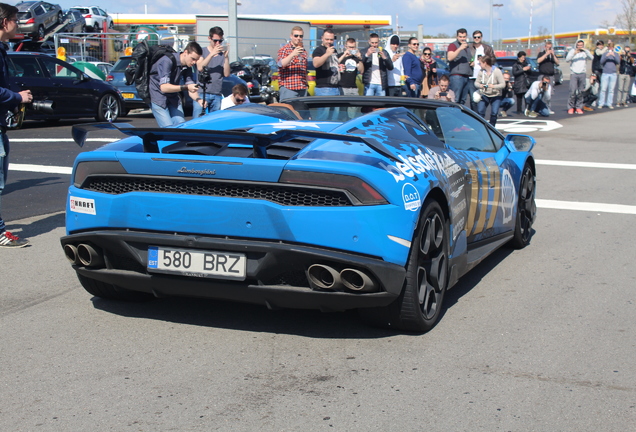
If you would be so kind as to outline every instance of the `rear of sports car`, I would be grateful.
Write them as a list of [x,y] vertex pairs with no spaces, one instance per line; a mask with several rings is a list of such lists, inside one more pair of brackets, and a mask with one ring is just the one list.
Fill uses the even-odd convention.
[[[91,152],[81,153],[76,160],[67,203],[67,235],[61,239],[65,253],[84,286],[91,294],[121,299],[130,294],[206,297],[262,304],[272,308],[285,307],[338,310],[389,305],[399,294],[404,283],[405,269],[417,215],[386,168],[389,158],[353,136],[348,140],[337,123],[295,122],[236,112],[214,115],[214,124],[192,121],[182,128],[128,133],[133,136]],[[203,126],[217,130],[202,133]]]

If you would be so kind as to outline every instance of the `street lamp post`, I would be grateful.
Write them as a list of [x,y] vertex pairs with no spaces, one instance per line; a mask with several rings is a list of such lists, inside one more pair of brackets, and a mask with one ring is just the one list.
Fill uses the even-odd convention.
[[494,0],[490,0],[490,32],[489,37],[490,35],[490,41],[491,45],[494,44],[493,25],[493,12],[495,7],[502,7],[505,5],[503,4],[493,4],[492,1]]
[[228,36],[233,43],[230,44],[230,60],[238,58],[238,28],[237,9],[237,5],[241,5],[237,0],[228,0]]

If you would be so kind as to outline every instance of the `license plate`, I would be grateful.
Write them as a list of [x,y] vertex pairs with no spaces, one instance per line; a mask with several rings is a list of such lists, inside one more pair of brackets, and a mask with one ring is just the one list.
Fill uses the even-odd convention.
[[183,249],[149,246],[148,251],[148,271],[198,277],[244,280],[246,276],[246,258],[245,254],[222,252],[197,250]]
[[125,99],[133,99],[135,98],[135,94],[133,93],[122,93],[122,97]]

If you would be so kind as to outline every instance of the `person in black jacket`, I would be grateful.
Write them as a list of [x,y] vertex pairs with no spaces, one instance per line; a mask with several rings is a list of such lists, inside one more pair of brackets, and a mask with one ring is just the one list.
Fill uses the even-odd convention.
[[528,74],[531,67],[526,59],[526,51],[519,51],[517,55],[518,58],[516,63],[512,66],[512,74],[514,78],[513,91],[517,100],[517,107],[516,114],[523,114],[523,102],[525,94],[529,88],[529,83]]
[[607,50],[603,41],[599,39],[596,43],[596,48],[594,51],[593,55],[592,68],[592,72],[596,74],[600,82],[601,77],[603,68],[601,64],[601,57]]
[[620,60],[617,88],[618,95],[617,102],[617,106],[627,107],[627,101],[630,91],[632,78],[634,77],[636,70],[634,63],[634,59],[631,54],[631,50],[629,46],[625,46],[622,54]]
[[[15,37],[18,29],[18,10],[15,6],[2,3],[0,3],[0,211],[1,209],[1,196],[7,179],[9,160],[9,140],[6,133],[7,129],[6,121],[8,112],[13,110],[18,107],[20,103],[30,103],[33,99],[30,89],[17,92],[12,91],[9,87],[7,79],[9,75],[7,49],[6,42]],[[0,247],[12,247],[17,248],[25,246],[29,243],[28,240],[21,239],[6,230],[4,221],[0,214]]]
[[365,95],[370,96],[385,96],[388,86],[387,70],[393,70],[393,63],[388,53],[379,46],[379,36],[375,33],[371,33],[369,39],[369,47],[361,50],[361,55],[364,67],[363,79]]

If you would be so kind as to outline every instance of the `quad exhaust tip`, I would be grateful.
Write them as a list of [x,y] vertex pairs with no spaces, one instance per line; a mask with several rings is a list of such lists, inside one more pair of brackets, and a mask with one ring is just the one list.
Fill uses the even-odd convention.
[[77,247],[71,244],[68,244],[64,245],[64,250],[66,258],[68,259],[70,263],[74,265],[78,265],[79,263],[77,251]]
[[366,274],[358,270],[349,268],[341,271],[340,276],[342,282],[344,286],[348,289],[352,291],[359,292],[373,292],[377,291],[376,285],[370,277]]
[[89,267],[103,267],[104,263],[103,256],[94,248],[90,245],[86,244],[81,244],[77,246],[77,259],[81,265]]
[[374,292],[378,291],[378,286],[369,275],[359,270],[348,268],[339,271],[329,266],[321,264],[315,264],[310,266],[307,272],[310,285],[313,290],[318,289],[340,291],[345,289],[351,291],[359,293],[366,292]]
[[342,289],[342,284],[339,272],[333,268],[325,265],[315,264],[308,268],[308,278],[312,289],[326,289],[335,290]]

